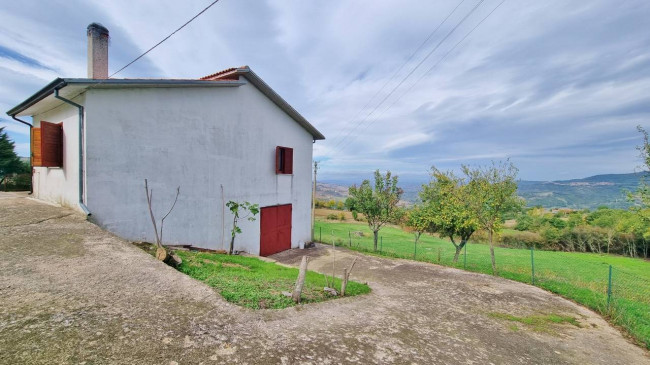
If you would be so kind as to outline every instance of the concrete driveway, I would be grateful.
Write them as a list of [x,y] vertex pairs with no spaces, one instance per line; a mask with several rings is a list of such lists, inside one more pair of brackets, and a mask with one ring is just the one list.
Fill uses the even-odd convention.
[[[650,364],[647,352],[629,341],[595,313],[537,288],[503,279],[426,264],[372,257],[322,246],[307,250],[293,250],[276,255],[274,259],[286,264],[296,265],[303,254],[311,256],[310,269],[329,272],[334,258],[338,272],[358,256],[352,279],[368,282],[373,290],[372,294],[281,310],[251,311],[229,304],[210,288],[168,267],[126,242],[100,229],[72,211],[27,199],[25,194],[0,193],[0,316],[0,364],[216,364],[220,363],[311,364],[361,363],[478,364]],[[580,327],[567,324],[550,326],[542,331],[491,316],[495,312],[524,316],[542,313],[566,314],[578,318]]]

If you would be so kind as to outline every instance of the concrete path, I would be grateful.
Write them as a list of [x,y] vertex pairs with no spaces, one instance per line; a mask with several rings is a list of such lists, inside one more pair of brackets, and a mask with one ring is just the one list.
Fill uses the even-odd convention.
[[[89,223],[77,213],[30,200],[23,194],[0,193],[0,321],[0,364],[217,364],[221,363],[306,364],[370,363],[466,364],[650,364],[648,352],[630,342],[593,312],[537,288],[501,279],[432,265],[371,257],[320,246],[314,249],[289,251],[275,256],[283,264],[297,265],[302,254],[311,256],[310,269],[329,272],[334,258],[339,272],[355,255],[359,257],[352,276],[355,280],[368,282],[373,290],[372,294],[281,310],[250,311],[227,303],[210,288],[162,264],[137,248]],[[550,326],[539,330],[491,316],[495,312],[524,316],[543,313],[565,314],[578,318],[580,327],[567,324]]]

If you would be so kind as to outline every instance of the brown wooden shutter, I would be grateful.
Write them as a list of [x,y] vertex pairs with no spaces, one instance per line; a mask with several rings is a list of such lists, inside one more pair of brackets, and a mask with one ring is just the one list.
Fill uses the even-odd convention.
[[31,166],[42,166],[41,138],[41,128],[32,128],[31,143]]
[[285,157],[284,168],[284,173],[287,174],[293,174],[293,149],[291,148],[285,148],[284,159]]
[[49,167],[63,167],[63,131],[62,124],[57,124],[41,121],[41,144],[42,166]]

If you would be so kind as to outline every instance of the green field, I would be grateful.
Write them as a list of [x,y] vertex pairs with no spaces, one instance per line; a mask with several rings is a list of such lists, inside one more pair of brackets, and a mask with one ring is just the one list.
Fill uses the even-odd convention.
[[[643,345],[650,349],[650,261],[619,256],[583,253],[543,251],[534,251],[535,285],[573,300],[599,312],[608,318],[614,323],[622,326]],[[423,235],[415,248],[413,235],[395,227],[384,227],[380,232],[381,239],[377,254],[393,257],[414,259],[488,274],[492,274],[488,244],[468,244],[467,254],[462,253],[457,263],[453,263],[454,247],[450,242],[430,235]],[[326,244],[333,244],[364,252],[372,252],[373,246],[372,233],[364,223],[345,223],[317,221],[315,225],[315,239]],[[495,247],[495,253],[498,275],[510,279],[526,283],[532,283],[532,263],[530,250]],[[610,264],[612,268],[612,281],[610,303],[608,307],[608,287]]]

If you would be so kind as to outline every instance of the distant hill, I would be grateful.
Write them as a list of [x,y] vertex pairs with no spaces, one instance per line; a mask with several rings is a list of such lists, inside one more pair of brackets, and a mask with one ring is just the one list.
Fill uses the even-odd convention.
[[[625,191],[635,191],[639,185],[642,173],[631,173],[629,174],[609,174],[592,176],[588,178],[557,181],[520,181],[518,185],[518,195],[524,198],[529,206],[541,206],[549,208],[595,209],[600,206],[607,206],[613,208],[626,209],[631,205],[626,199]],[[326,181],[317,184],[317,197],[322,200],[345,200],[349,185],[342,181]],[[400,185],[404,191],[403,200],[411,202],[417,201],[421,183],[409,182]]]
[[639,185],[642,173],[632,173],[630,174],[614,174],[598,175],[580,179],[557,181],[520,181],[518,188],[518,194],[526,200],[528,206],[535,206],[540,205],[546,208],[553,208],[594,209],[601,206],[624,209],[632,206],[626,199],[625,191],[635,191]]

